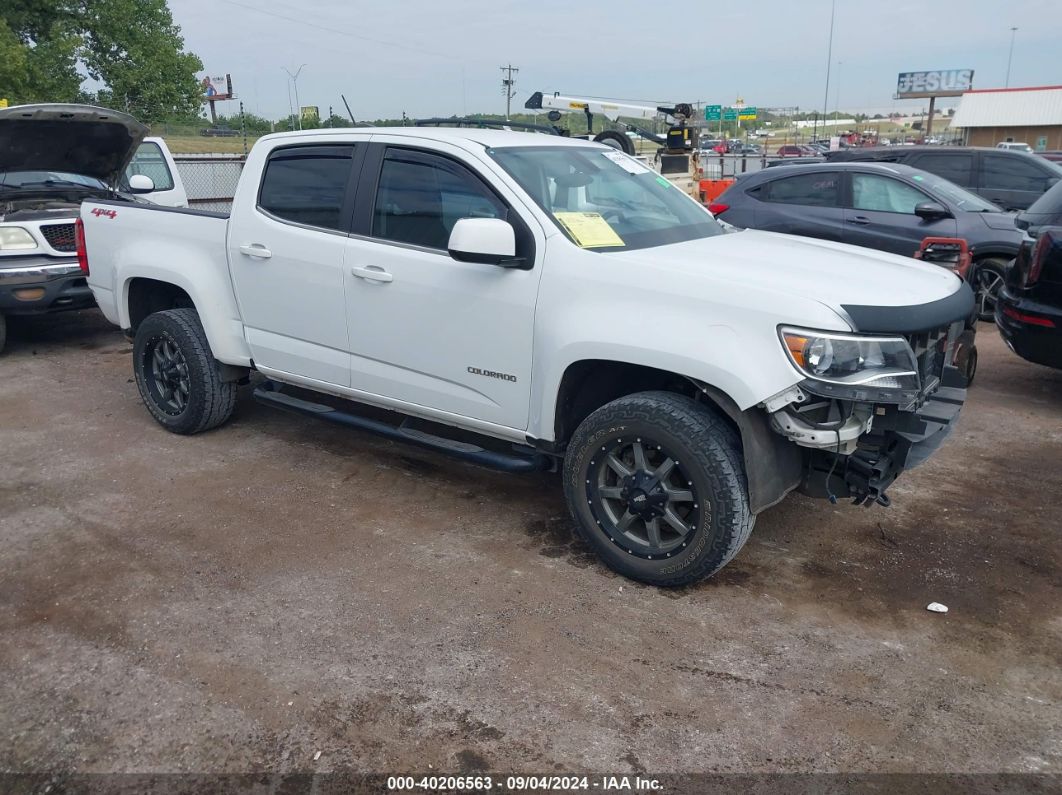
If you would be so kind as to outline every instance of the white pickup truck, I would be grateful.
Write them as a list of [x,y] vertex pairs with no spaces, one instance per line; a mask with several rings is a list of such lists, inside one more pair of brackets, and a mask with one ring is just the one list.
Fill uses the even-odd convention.
[[250,154],[229,215],[101,201],[85,202],[81,215],[89,285],[106,317],[133,336],[135,381],[152,417],[173,433],[192,434],[221,425],[233,411],[238,387],[255,369],[265,377],[254,396],[272,405],[441,450],[467,460],[514,471],[562,466],[565,493],[578,530],[609,566],[630,577],[664,586],[686,584],[721,569],[746,542],[757,515],[797,488],[811,495],[887,505],[885,491],[899,473],[922,461],[950,431],[964,400],[966,381],[953,362],[959,336],[975,305],[969,287],[945,269],[914,260],[834,243],[753,231],[725,233],[705,208],[627,155],[602,145],[522,132],[425,128],[318,130],[265,136]]
[[0,352],[5,347],[6,315],[35,315],[90,307],[94,301],[76,259],[75,225],[81,202],[88,198],[109,198],[127,202],[147,201],[168,206],[187,206],[187,197],[170,152],[161,138],[144,138],[149,129],[127,114],[92,106],[68,104],[40,104],[0,108]]

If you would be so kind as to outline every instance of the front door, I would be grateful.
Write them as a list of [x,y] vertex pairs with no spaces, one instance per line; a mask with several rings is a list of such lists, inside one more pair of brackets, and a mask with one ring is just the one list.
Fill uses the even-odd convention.
[[927,221],[914,214],[915,208],[919,203],[936,202],[928,194],[900,180],[885,175],[851,172],[851,205],[845,209],[844,242],[910,257],[918,250],[923,239],[930,236],[955,237],[958,228],[954,217]]
[[345,387],[350,380],[345,289],[344,258],[353,200],[349,189],[357,145],[299,145],[275,149],[267,158],[256,207],[244,207],[230,221],[228,252],[247,341],[255,362],[260,368]]
[[[535,245],[528,226],[515,215],[511,205],[488,186],[461,152],[442,143],[431,149],[374,144],[364,168],[363,184],[376,188],[359,194],[353,235],[347,243],[345,278],[350,335],[352,388],[399,402],[517,429],[527,428],[535,309],[541,266],[533,261]],[[534,266],[529,271],[458,261],[447,254],[448,237],[456,221],[464,217],[508,219],[518,230],[518,255],[530,257]]]
[[1018,210],[1027,208],[1041,196],[1058,178],[1046,163],[1037,163],[1033,156],[1024,156],[1020,154],[984,153],[982,157],[981,182],[981,195],[1006,210]]

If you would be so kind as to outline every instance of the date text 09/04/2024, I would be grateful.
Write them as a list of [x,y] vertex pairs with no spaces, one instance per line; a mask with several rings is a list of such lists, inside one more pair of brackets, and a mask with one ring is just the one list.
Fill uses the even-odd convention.
[[603,776],[599,778],[584,776],[531,776],[511,775],[502,780],[488,775],[472,776],[390,776],[387,780],[387,791],[453,791],[490,791],[496,787],[511,791],[565,791],[588,790],[615,791],[659,791],[662,787],[656,779],[633,776]]

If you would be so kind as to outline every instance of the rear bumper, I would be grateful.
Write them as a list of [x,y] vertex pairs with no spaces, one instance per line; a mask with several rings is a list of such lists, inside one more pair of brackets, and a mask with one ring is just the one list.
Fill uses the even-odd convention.
[[[995,312],[995,322],[1006,344],[1021,357],[1031,362],[1055,368],[1062,369],[1062,309],[1014,296],[1005,287],[999,292]],[[1034,318],[1053,323],[1053,327],[1021,319],[1007,313],[1008,308],[1018,315]]]
[[14,315],[38,314],[91,307],[95,302],[84,275],[76,260],[31,258],[0,267],[0,313]]

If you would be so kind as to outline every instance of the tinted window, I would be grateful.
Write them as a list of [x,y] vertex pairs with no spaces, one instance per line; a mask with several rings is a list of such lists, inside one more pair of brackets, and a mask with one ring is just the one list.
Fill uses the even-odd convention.
[[1032,214],[1062,214],[1062,182],[1059,182],[1034,202],[1025,213]]
[[271,154],[266,166],[259,197],[259,207],[281,219],[316,227],[345,231],[342,212],[353,156],[353,146],[301,146],[276,150]]
[[838,196],[840,175],[836,172],[818,172],[779,179],[769,183],[767,187],[766,201],[814,206],[834,207],[838,205]]
[[373,215],[372,236],[442,250],[447,249],[450,233],[457,221],[463,218],[506,218],[506,208],[470,170],[447,158],[416,151],[397,149],[388,149],[382,168]]
[[973,184],[971,177],[973,155],[968,153],[958,153],[952,154],[943,153],[939,154],[924,154],[910,160],[909,164],[962,186],[969,186]]
[[1020,156],[1011,157],[995,154],[985,154],[983,160],[982,186],[985,189],[1031,191],[1042,192],[1046,187],[1047,174],[1034,163],[1027,162],[1025,158]]
[[867,174],[852,174],[852,205],[854,209],[874,211],[913,214],[916,206],[923,202],[932,201],[926,194],[898,180],[889,177]]
[[160,147],[155,142],[145,142],[139,146],[125,173],[126,181],[133,175],[144,175],[150,178],[154,184],[154,190],[159,191],[173,190],[174,185],[173,178]]

